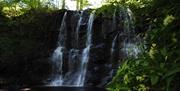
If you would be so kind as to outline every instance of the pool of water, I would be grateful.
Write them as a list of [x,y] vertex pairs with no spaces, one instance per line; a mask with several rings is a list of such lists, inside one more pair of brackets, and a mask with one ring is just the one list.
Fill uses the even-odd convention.
[[9,87],[5,88],[0,89],[0,91],[107,91],[103,88],[91,87],[48,87],[40,86],[38,87],[32,87],[28,88],[27,86],[27,88],[23,88],[11,87],[7,88]]

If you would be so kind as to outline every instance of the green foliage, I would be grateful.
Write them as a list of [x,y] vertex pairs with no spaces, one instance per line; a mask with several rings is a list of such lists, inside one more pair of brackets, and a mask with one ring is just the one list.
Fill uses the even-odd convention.
[[166,26],[171,23],[172,23],[175,18],[171,15],[169,15],[164,19],[164,23],[162,23]]
[[89,4],[88,0],[77,0],[76,3],[77,1],[76,9],[78,10],[82,10],[85,6],[89,5]]
[[[122,3],[124,1],[122,0],[121,1],[121,3],[128,7],[132,10],[134,14],[136,19],[135,26],[137,31],[147,31],[140,34],[143,35],[143,36],[146,42],[146,48],[143,53],[144,54],[138,57],[140,58],[129,58],[125,60],[124,61],[120,66],[117,73],[113,79],[108,85],[107,87],[109,91],[150,91],[177,91],[180,83],[179,84],[180,64],[180,43],[178,42],[180,39],[179,34],[180,36],[180,26],[179,28],[180,22],[180,15],[179,0],[153,0],[152,2],[146,3],[144,4],[146,5],[134,6],[138,3],[128,3],[126,2]],[[133,0],[136,1],[142,1],[140,0]],[[126,0],[129,1],[134,1],[132,0]]]
[[[47,57],[50,55],[47,53],[50,53],[48,47],[44,47],[44,45],[48,46],[49,43],[47,43],[46,37],[49,32],[52,28],[46,28],[50,26],[51,26],[52,22],[47,22],[47,17],[51,20],[55,19],[48,13],[42,12],[40,11],[30,10],[23,15],[18,17],[14,17],[3,22],[1,21],[4,25],[0,24],[1,28],[0,29],[0,73],[1,71],[0,79],[2,79],[5,81],[0,82],[0,84],[23,84],[29,84],[27,85],[38,83],[36,82],[41,82],[48,77],[51,72],[51,65]],[[43,67],[47,67],[45,71],[41,71],[45,68]]]
[[110,15],[109,16],[110,19],[113,15],[115,10],[116,9],[120,9],[122,8],[112,4],[106,4],[108,5],[104,5],[96,10],[96,14],[97,16],[102,14],[102,13]]
[[62,0],[62,8],[60,9],[65,9],[66,2],[65,4],[65,1],[67,0]]
[[143,8],[148,6],[151,5],[152,0],[106,0],[106,3],[121,4],[127,6],[128,6],[136,8]]
[[54,8],[54,7],[50,2],[50,1],[34,0],[1,0],[0,3],[0,12],[6,16],[10,18],[12,17],[16,17],[21,15],[30,10],[35,10],[35,9],[39,11],[48,11],[56,8]]
[[[59,6],[55,5],[51,0],[0,0],[0,13],[1,13],[6,16],[10,18],[12,17],[16,17],[21,15],[29,11],[30,10],[43,11],[47,12],[46,11],[56,10],[59,9]],[[77,3],[77,10],[82,10],[84,7],[89,5],[88,0],[78,0],[76,1]],[[66,0],[60,0],[62,1],[58,1],[57,3],[61,3],[61,9],[66,9]]]
[[[172,60],[173,59],[168,59],[167,60],[167,55],[170,57],[173,57],[173,55],[169,55],[169,53],[162,53],[159,52],[163,49],[152,49],[160,53],[155,54],[152,54],[157,57],[153,58],[149,55],[151,54],[146,53],[146,54],[136,59],[126,59],[122,65],[120,67],[116,75],[108,86],[108,90],[111,91],[134,91],[134,90],[141,91],[147,91],[151,90],[160,91],[172,91],[174,85],[175,86],[179,84],[177,83],[172,83],[172,81],[176,78],[174,78],[179,71],[180,73],[180,63],[176,62],[177,60],[178,59]],[[171,89],[170,87],[171,84]],[[165,56],[164,54],[166,54]],[[179,59],[178,60],[179,62]]]

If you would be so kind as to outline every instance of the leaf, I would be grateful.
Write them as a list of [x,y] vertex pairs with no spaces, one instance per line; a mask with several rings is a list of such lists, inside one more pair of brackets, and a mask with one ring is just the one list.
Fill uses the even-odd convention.
[[166,79],[166,91],[171,91],[169,89],[171,81],[172,81],[174,76],[172,76]]
[[151,85],[155,85],[158,81],[159,80],[159,76],[154,75],[152,76],[151,77]]
[[168,71],[168,73],[166,73],[163,77],[163,79],[167,77],[177,73],[180,72],[180,67],[178,67],[172,70]]
[[160,63],[160,68],[163,69],[165,67],[165,63]]
[[172,70],[169,70],[168,73],[166,73],[163,77],[163,79],[170,76],[175,74],[179,72],[180,72],[180,67],[178,67]]
[[164,57],[167,56],[167,52],[166,48],[162,48],[160,51],[161,53]]

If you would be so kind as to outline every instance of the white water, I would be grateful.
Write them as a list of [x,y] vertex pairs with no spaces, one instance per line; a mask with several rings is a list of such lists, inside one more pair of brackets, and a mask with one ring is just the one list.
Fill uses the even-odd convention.
[[140,46],[138,44],[140,41],[141,40],[137,37],[136,36],[134,29],[134,18],[132,13],[130,9],[128,8],[126,9],[124,9],[123,14],[124,22],[123,26],[124,25],[123,31],[121,35],[122,35],[124,36],[125,34],[125,39],[123,41],[123,46],[122,44],[123,48],[121,49],[127,58],[128,57],[133,57],[137,58],[139,54],[141,51]]
[[116,10],[115,8],[113,16],[112,29],[114,32],[116,29]]
[[118,33],[114,38],[112,42],[111,51],[111,59],[109,60],[113,61],[113,57],[115,49],[116,42],[118,37]]
[[[136,38],[136,35],[134,31],[134,18],[132,13],[130,9],[122,8],[120,12],[119,10],[119,16],[122,20],[123,30],[120,30],[113,39],[112,41],[111,48],[111,61],[113,60],[114,50],[115,52],[116,39],[117,41],[119,37],[124,39],[123,40],[121,43],[119,48],[121,48],[120,51],[119,55],[120,54],[121,54],[122,51],[125,57],[136,57],[134,58],[138,57],[138,56],[141,51],[141,50],[138,44],[140,40],[137,36]],[[115,14],[114,12],[113,19],[113,23],[116,22],[115,15]],[[112,26],[112,29],[116,29],[114,27],[116,26]],[[116,13],[116,10],[115,11]]]
[[[86,77],[88,63],[90,55],[90,51],[92,44],[92,31],[95,12],[94,10],[90,15],[87,24],[85,47],[84,49],[80,48],[79,49],[81,37],[79,37],[79,33],[82,23],[83,17],[83,11],[79,17],[79,20],[75,23],[77,23],[76,29],[75,27],[75,32],[72,33],[71,36],[76,36],[71,38],[74,38],[69,40],[76,40],[74,41],[76,42],[72,41],[70,42],[74,42],[72,48],[66,48],[67,43],[67,34],[66,21],[67,13],[64,14],[61,25],[58,40],[58,45],[54,52],[52,56],[52,61],[54,65],[55,70],[52,78],[53,78],[49,85],[54,86],[71,86],[80,87],[84,86]],[[122,49],[117,49],[124,53],[126,57],[137,57],[141,51],[138,45],[139,40],[134,33],[133,18],[132,12],[128,9],[124,9],[121,11],[114,11],[112,26],[113,31],[115,31],[121,28],[118,28],[118,24],[115,23],[119,21],[117,21],[116,18],[116,12],[120,12],[119,18],[120,16],[122,20],[122,22],[121,20],[123,26],[123,30],[119,30],[112,40],[112,42],[110,52],[111,58],[109,59],[113,62],[119,60],[114,60],[115,55],[117,47]],[[106,81],[113,76],[113,71],[111,71],[108,77],[103,80]],[[121,41],[118,44],[119,38],[123,38],[123,41]]]
[[[111,54],[110,53],[111,57],[110,60],[113,61],[113,57],[116,43],[118,35],[119,35],[119,31],[118,34],[117,33],[112,42],[111,48],[111,52],[110,50]],[[116,8],[113,15],[113,17],[112,28],[114,32],[116,29]]]
[[127,42],[128,41],[124,42],[124,44],[122,50],[125,54],[127,57],[132,57],[137,58],[139,54],[140,52],[141,54],[141,49],[138,45],[137,43]]
[[60,32],[58,38],[58,46],[55,50],[52,57],[53,64],[55,65],[54,69],[55,67],[55,72],[52,74],[55,76],[54,80],[49,84],[53,86],[61,85],[63,84],[63,59],[65,47],[65,42],[67,34],[66,27],[65,18],[66,20],[67,13],[66,11],[63,17],[60,29]]
[[78,21],[78,23],[76,29],[76,46],[78,49],[79,44],[78,46],[79,42],[79,31],[80,27],[83,17],[83,12],[82,10]]
[[[72,48],[68,51],[67,51],[66,46],[67,33],[66,24],[65,20],[66,20],[67,13],[64,14],[60,29],[58,41],[58,46],[54,52],[52,57],[52,61],[53,61],[55,67],[54,68],[56,69],[53,75],[53,79],[50,83],[49,85],[52,86],[75,86],[79,87],[84,86],[85,78],[86,77],[87,65],[89,60],[90,48],[92,44],[91,45],[92,37],[92,30],[94,18],[95,11],[93,11],[90,16],[88,22],[87,32],[86,36],[87,36],[86,42],[86,46],[82,51],[82,53],[78,47],[79,35],[79,31],[81,24],[83,11],[81,14],[77,23],[76,31],[74,34],[74,35],[76,38],[75,40],[77,41],[76,46],[77,44],[76,48]],[[67,66],[68,70],[68,72],[63,73],[63,66]],[[68,60],[64,60],[64,53],[66,53],[68,52]],[[66,65],[62,62],[67,61],[68,65]]]
[[92,37],[92,31],[93,23],[94,19],[95,11],[93,11],[90,16],[89,18],[87,32],[87,34],[86,47],[87,48],[83,49],[81,63],[81,75],[78,77],[82,79],[79,80],[80,86],[82,86],[84,85],[85,77],[86,77],[87,65],[89,60],[90,48],[92,44],[91,45]]

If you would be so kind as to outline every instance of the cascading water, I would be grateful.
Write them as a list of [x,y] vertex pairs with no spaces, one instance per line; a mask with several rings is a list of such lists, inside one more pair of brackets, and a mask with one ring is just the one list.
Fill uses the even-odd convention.
[[116,10],[115,8],[113,16],[112,29],[114,32],[116,29]]
[[[119,63],[119,61],[125,57],[137,57],[140,52],[140,48],[138,46],[139,39],[135,35],[133,23],[133,17],[132,12],[128,9],[121,7],[121,9],[115,9],[113,15],[111,19],[106,19],[108,15],[104,15],[105,17],[102,23],[98,22],[94,22],[96,23],[93,29],[95,12],[94,10],[89,16],[89,13],[85,11],[80,12],[75,12],[75,14],[64,13],[63,19],[62,20],[58,38],[58,46],[54,52],[52,56],[52,60],[54,65],[54,73],[51,80],[50,85],[53,86],[70,86],[81,87],[85,85],[85,81],[87,86],[93,84],[93,86],[105,86],[112,78],[115,73]],[[97,85],[92,79],[96,78],[96,73],[98,75],[97,80],[100,80]],[[96,28],[98,23],[102,24],[102,30],[103,31],[99,31],[101,28]],[[88,62],[90,58],[92,62]],[[93,72],[95,75],[92,75]],[[90,55],[91,52],[91,57]]]
[[[110,62],[112,62],[112,65],[110,70],[107,76],[103,79],[102,83],[108,82],[108,79],[111,79],[115,73],[116,69],[120,66],[116,63],[120,60],[119,57],[122,59],[126,57],[138,57],[138,56],[141,51],[138,45],[137,44],[139,43],[140,39],[136,37],[136,35],[134,31],[133,20],[134,22],[132,12],[128,9],[121,7],[121,9],[120,11],[116,11],[116,8],[115,10],[112,19],[113,25],[111,29],[114,29],[111,31],[115,31],[116,35],[115,33],[114,35],[115,35],[112,39],[112,41],[110,51]],[[117,23],[116,16],[119,20],[117,21],[120,23],[116,24],[116,21]],[[117,17],[116,14],[117,13],[119,13],[119,16]],[[120,30],[118,30],[116,31],[115,30],[116,28]],[[119,51],[117,56],[116,53],[117,55],[117,50],[118,51]],[[120,25],[122,26],[118,26],[118,24]]]
[[119,32],[114,38],[112,42],[111,50],[111,54],[109,55],[111,55],[111,59],[109,60],[113,61],[113,57],[115,49],[116,42],[119,34]]
[[90,16],[89,18],[87,32],[87,34],[86,47],[87,48],[83,49],[81,63],[81,75],[80,76],[81,80],[79,81],[81,86],[85,85],[84,84],[86,73],[87,65],[89,58],[90,50],[91,44],[92,46],[91,40],[92,42],[92,31],[93,23],[94,19],[95,11],[93,11]]
[[[55,70],[53,79],[50,84],[52,86],[75,86],[79,87],[80,86],[84,86],[85,79],[86,75],[86,71],[89,58],[91,44],[92,38],[92,26],[93,24],[95,11],[93,11],[89,17],[89,19],[87,25],[87,31],[86,36],[87,36],[85,48],[82,50],[83,49],[78,49],[79,41],[79,31],[81,24],[83,12],[81,12],[81,14],[77,23],[77,26],[74,34],[76,43],[74,47],[68,50],[66,47],[67,33],[66,24],[65,19],[66,21],[67,12],[64,14],[60,29],[58,42],[58,46],[54,52],[53,54],[52,61],[54,62],[55,66]],[[68,52],[68,59],[66,59],[67,63],[63,63],[65,62],[65,58],[64,54],[66,53],[67,54]],[[64,72],[64,70],[63,66],[68,66],[65,68],[69,70],[66,72]],[[73,38],[72,40],[74,40]]]
[[[110,56],[111,55],[110,59],[112,62],[114,53],[115,47],[115,46],[119,33],[118,31],[118,35],[117,33],[112,42],[110,53],[111,52]],[[113,29],[114,32],[116,29],[116,8],[113,15],[112,29]]]
[[132,13],[130,9],[129,8],[125,9],[124,14],[124,18],[123,16],[124,20],[124,26],[123,33],[125,34],[121,34],[126,36],[126,37],[123,41],[123,48],[121,49],[127,58],[128,57],[136,57],[134,58],[138,57],[138,56],[141,51],[140,47],[138,45],[139,41],[140,43],[140,38],[137,37],[139,36],[136,36],[134,29],[134,18]]
[[[140,39],[136,37],[134,30],[134,25],[132,24],[134,24],[133,20],[134,22],[134,18],[130,9],[128,8],[121,7],[121,10],[117,13],[119,13],[119,17],[122,22],[121,21],[123,29],[118,32],[117,34],[114,38],[112,42],[111,51],[111,61],[113,58],[113,54],[115,49],[116,41],[119,38],[123,39],[121,43],[119,48],[121,48],[121,51],[119,52],[123,52],[118,54],[122,54],[123,53],[125,57],[137,57],[140,52],[141,52],[140,49],[137,45],[140,40]],[[117,22],[114,19],[113,17],[113,22]],[[113,16],[114,18],[115,13]]]
[[79,41],[79,31],[83,17],[82,18],[83,12],[82,10],[77,24],[76,31],[76,45],[77,49],[78,47],[79,42],[78,44]]
[[55,76],[54,79],[56,79],[49,84],[55,86],[58,84],[61,85],[63,84],[63,74],[62,76],[63,70],[62,71],[63,63],[63,56],[65,48],[65,42],[67,34],[66,27],[65,18],[66,20],[67,13],[66,11],[63,17],[60,29],[60,32],[58,38],[58,46],[54,52],[52,58],[53,64],[55,64],[54,71],[55,71],[53,75]]

